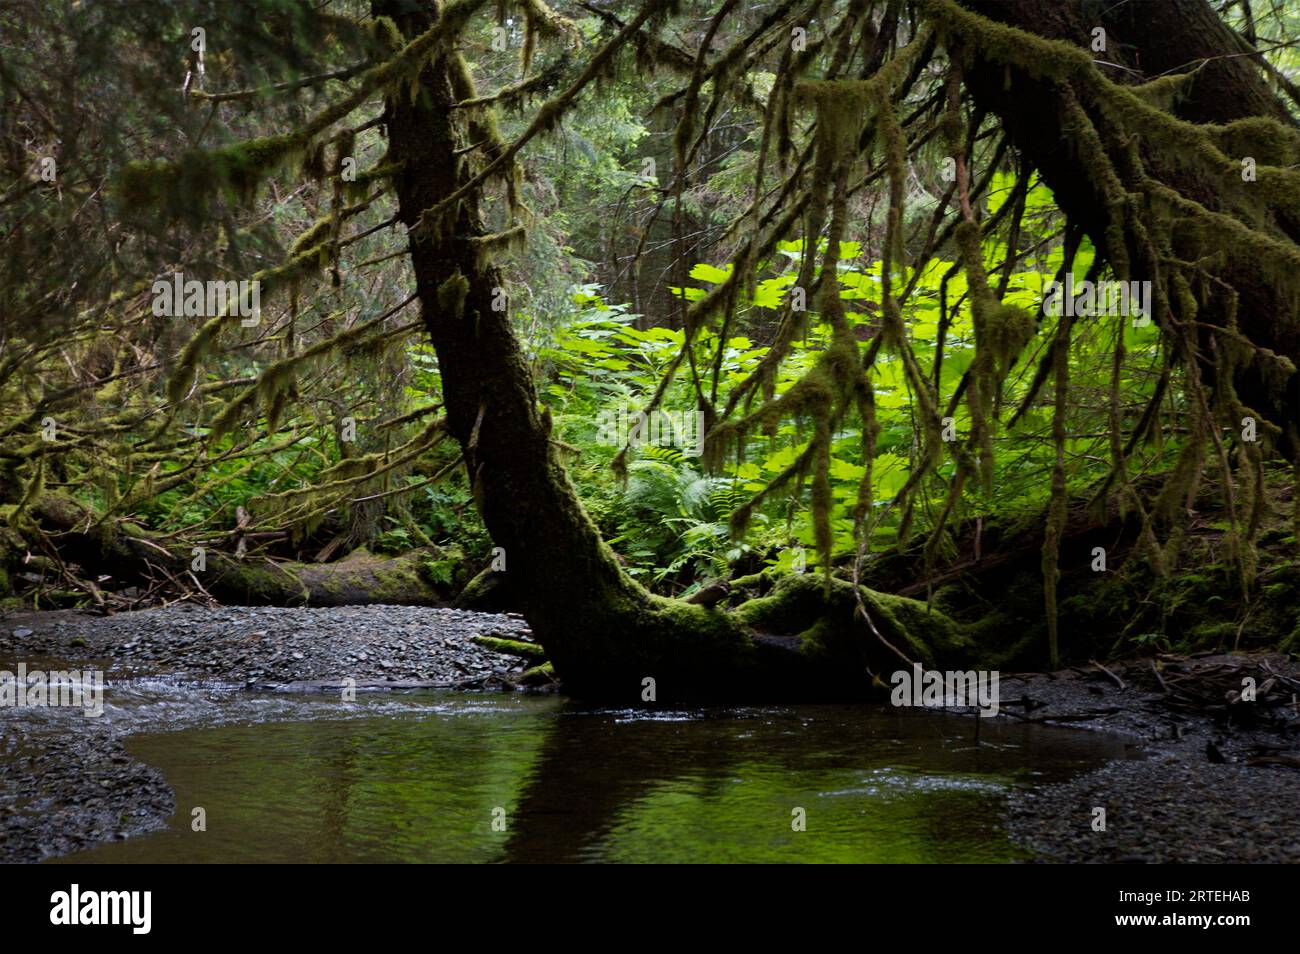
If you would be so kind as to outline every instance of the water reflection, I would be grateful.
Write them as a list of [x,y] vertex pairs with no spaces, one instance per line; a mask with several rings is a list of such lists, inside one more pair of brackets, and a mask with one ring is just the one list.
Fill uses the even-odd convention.
[[[1018,857],[1003,830],[1002,805],[1006,787],[1064,776],[1125,755],[1124,743],[1109,737],[1033,726],[984,723],[980,745],[972,737],[973,721],[939,714],[858,706],[644,713],[585,709],[553,698],[428,694],[374,702],[377,711],[352,717],[229,725],[131,737],[128,749],[163,772],[176,790],[178,810],[167,829],[71,856],[75,862],[180,861],[391,861],[504,862],[609,861],[1005,861]],[[191,808],[206,809],[207,832],[190,831]],[[804,809],[807,830],[793,831],[793,810]]]

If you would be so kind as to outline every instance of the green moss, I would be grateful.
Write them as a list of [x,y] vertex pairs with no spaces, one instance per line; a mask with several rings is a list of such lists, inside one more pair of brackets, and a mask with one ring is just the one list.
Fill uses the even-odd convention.
[[393,51],[400,50],[406,43],[406,39],[393,20],[387,16],[378,16],[365,21],[365,26],[373,37],[386,48]]
[[[504,254],[520,251],[525,246],[526,235],[524,227],[520,225],[504,231],[469,238],[468,243],[474,252],[479,270],[482,271]],[[465,295],[460,294],[462,308]]]
[[506,574],[487,568],[475,575],[463,588],[455,600],[455,607],[484,611],[495,611],[504,609],[508,600],[503,601],[502,597],[508,588],[508,578]]
[[[159,207],[168,212],[199,219],[213,193],[223,191],[247,199],[266,176],[287,159],[306,150],[314,139],[358,109],[381,89],[392,91],[425,66],[431,53],[459,33],[486,0],[452,0],[442,7],[441,14],[429,29],[359,77],[352,92],[315,113],[308,121],[291,133],[240,142],[214,150],[194,150],[175,162],[150,160],[129,164],[113,182],[112,191],[129,208]],[[379,17],[374,26],[379,35],[392,42],[401,37],[390,32]]]
[[527,669],[516,678],[517,684],[525,687],[538,688],[553,685],[559,681],[554,668],[549,661],[540,665]]
[[414,564],[399,560],[385,561],[367,554],[368,562],[373,562],[372,572],[375,584],[369,589],[372,601],[380,603],[397,603],[409,601],[413,594],[424,591],[424,585]]
[[1294,655],[1300,655],[1300,619],[1298,619],[1294,628],[1281,643],[1279,647],[1281,651]]
[[1188,650],[1208,650],[1231,649],[1240,629],[1236,624],[1228,621],[1206,621],[1195,625],[1186,635],[1184,647]]
[[980,653],[977,646],[954,620],[916,600],[860,588],[862,601],[875,628],[862,619],[852,583],[836,579],[831,580],[828,593],[824,579],[809,574],[784,577],[768,596],[749,601],[738,607],[735,614],[751,628],[766,633],[801,636],[803,652],[815,658],[845,661],[857,660],[875,670],[904,663],[886,642],[911,659],[929,667],[947,668],[975,663]]
[[115,181],[114,195],[130,209],[155,208],[186,218],[201,218],[207,211],[208,204],[213,194],[224,194],[233,200],[244,201],[251,199],[259,184],[291,157],[303,154],[309,141],[300,135],[284,134],[241,141],[214,150],[191,150],[175,161],[143,160],[127,164]]
[[1186,73],[1174,73],[1131,87],[1132,93],[1151,105],[1163,111],[1170,111],[1175,103],[1190,92],[1190,88],[1195,79],[1195,71]]
[[450,313],[453,317],[458,319],[463,316],[464,306],[469,290],[469,284],[468,279],[458,271],[439,286],[437,293],[437,305],[440,310]]
[[529,643],[488,635],[477,635],[472,637],[472,641],[495,652],[532,659],[541,660],[546,659],[546,652],[542,647],[534,643]]
[[1218,148],[1229,157],[1238,158],[1249,156],[1261,165],[1284,167],[1300,164],[1300,132],[1277,121],[1266,117],[1248,117],[1226,124],[1205,127],[1206,132]]
[[780,578],[781,574],[769,566],[760,572],[736,577],[730,580],[730,585],[733,591],[744,589],[750,589],[765,590]]
[[1000,303],[988,312],[985,331],[994,354],[994,368],[998,379],[1004,378],[1009,371],[1014,360],[1037,331],[1037,319],[1026,310],[1017,306]]

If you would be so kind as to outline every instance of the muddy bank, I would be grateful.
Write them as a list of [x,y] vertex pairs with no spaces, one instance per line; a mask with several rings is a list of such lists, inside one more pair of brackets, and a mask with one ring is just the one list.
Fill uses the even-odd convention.
[[[1297,708],[1300,666],[1281,654],[1205,654],[1190,658],[1169,657],[1035,675],[1002,679],[1002,706],[1008,717],[1117,732],[1140,741],[1149,757],[1143,761],[1118,761],[1067,781],[1012,794],[1007,825],[1013,839],[1047,862],[1189,863],[1300,862],[1300,712]],[[1105,831],[1094,830],[1097,808],[1105,811]],[[1255,700],[1246,691],[1253,684]]]

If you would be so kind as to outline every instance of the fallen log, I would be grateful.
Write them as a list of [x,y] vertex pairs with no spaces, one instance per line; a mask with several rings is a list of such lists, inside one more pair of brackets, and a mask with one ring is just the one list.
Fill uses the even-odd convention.
[[440,555],[424,548],[393,557],[375,555],[359,547],[342,560],[321,565],[246,555],[241,558],[220,550],[153,538],[130,520],[100,521],[95,513],[64,496],[47,496],[34,501],[24,515],[65,562],[76,562],[90,577],[107,574],[117,581],[149,578],[153,569],[194,581],[195,589],[221,602],[239,605],[324,606],[379,604],[440,606],[449,604],[454,594],[452,588],[435,582],[426,568]]

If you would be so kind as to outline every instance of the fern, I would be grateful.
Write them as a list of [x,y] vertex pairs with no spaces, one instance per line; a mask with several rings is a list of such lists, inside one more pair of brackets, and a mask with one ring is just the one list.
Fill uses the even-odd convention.
[[626,513],[618,540],[635,540],[639,545],[632,558],[650,558],[650,565],[639,568],[659,584],[686,576],[728,576],[732,562],[748,550],[747,545],[731,540],[730,517],[749,497],[732,478],[703,475],[678,449],[659,447],[638,448],[638,459],[629,466],[629,479],[622,503]]

